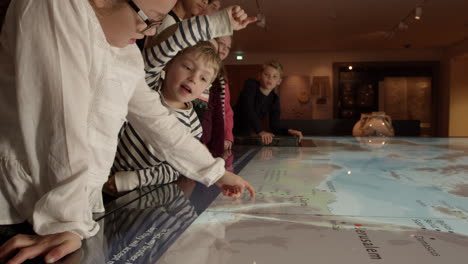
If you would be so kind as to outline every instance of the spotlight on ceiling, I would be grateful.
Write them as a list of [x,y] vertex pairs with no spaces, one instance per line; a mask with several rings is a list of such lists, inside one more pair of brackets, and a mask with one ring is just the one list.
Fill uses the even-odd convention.
[[422,15],[422,7],[416,7],[415,12],[415,16],[413,17],[417,20],[420,20]]

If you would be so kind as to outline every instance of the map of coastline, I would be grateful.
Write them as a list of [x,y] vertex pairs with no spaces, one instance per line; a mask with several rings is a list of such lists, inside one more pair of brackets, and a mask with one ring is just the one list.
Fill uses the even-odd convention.
[[[313,138],[316,148],[262,148],[253,160],[239,174],[250,181],[257,190],[257,199],[249,201],[248,195],[236,201],[220,196],[213,203],[192,225],[180,239],[207,225],[219,230],[215,241],[226,240],[210,249],[226,257],[224,263],[264,263],[283,263],[292,258],[299,263],[316,263],[307,261],[312,256],[319,263],[383,263],[457,263],[468,256],[468,166],[468,140],[462,141],[417,139],[396,139],[380,147],[370,146],[353,138]],[[266,253],[264,258],[259,252],[273,249],[273,253]],[[332,253],[338,246],[340,254]],[[175,247],[167,255],[177,252]]]

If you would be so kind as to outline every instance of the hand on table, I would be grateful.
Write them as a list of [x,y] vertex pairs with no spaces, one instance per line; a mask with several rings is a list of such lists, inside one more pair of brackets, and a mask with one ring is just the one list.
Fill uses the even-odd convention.
[[275,135],[269,132],[263,131],[259,133],[258,136],[260,136],[263,144],[267,145],[271,143],[272,143],[273,139]]
[[255,192],[253,187],[246,181],[239,176],[235,174],[228,171],[226,171],[224,175],[216,182],[216,185],[221,188],[224,196],[228,196],[233,198],[237,198],[240,197],[246,188],[249,191],[251,198],[255,198]]
[[288,129],[288,133],[291,135],[299,137],[299,141],[300,143],[303,138],[303,135],[301,131],[296,130],[292,129]]
[[7,264],[20,264],[27,260],[43,255],[45,255],[44,259],[46,263],[53,263],[61,259],[65,256],[77,250],[81,247],[81,238],[72,232],[65,232],[43,236],[37,235],[31,235],[19,234],[10,239],[0,247],[0,260],[3,264],[8,258]]

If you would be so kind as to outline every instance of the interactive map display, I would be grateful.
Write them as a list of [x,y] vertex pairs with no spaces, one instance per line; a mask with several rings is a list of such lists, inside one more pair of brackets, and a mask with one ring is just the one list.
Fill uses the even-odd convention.
[[257,191],[256,200],[250,200],[248,193],[238,201],[219,196],[180,237],[160,259],[158,263],[341,263],[462,263],[468,259],[468,139],[426,138],[395,138],[384,140],[368,138],[308,138],[314,147],[263,147],[239,174],[250,182]]

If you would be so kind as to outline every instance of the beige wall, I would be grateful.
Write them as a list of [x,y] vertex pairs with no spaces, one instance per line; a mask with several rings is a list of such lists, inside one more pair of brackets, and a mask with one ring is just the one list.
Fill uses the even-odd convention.
[[415,50],[389,51],[331,52],[295,53],[267,53],[243,54],[245,60],[241,61],[235,61],[235,52],[226,60],[226,64],[236,65],[247,64],[261,64],[266,61],[271,59],[275,59],[281,62],[285,66],[285,75],[304,75],[312,77],[315,76],[329,76],[332,82],[333,71],[332,66],[334,62],[399,61],[441,61],[441,83],[442,93],[438,95],[448,99],[441,101],[449,103],[448,107],[442,105],[439,113],[440,127],[438,135],[443,136],[468,136],[468,123],[465,118],[468,113],[468,41],[464,41],[444,50],[435,49],[414,51]]
[[447,96],[448,106],[447,112],[448,124],[448,136],[468,136],[468,125],[466,121],[466,116],[468,112],[468,75],[467,77],[468,69],[468,40],[464,40],[446,49],[444,59],[442,64],[446,74],[444,82],[449,89]]
[[[333,88],[333,62],[353,62],[406,61],[440,61],[447,56],[447,50],[439,49],[418,50],[406,49],[407,50],[383,51],[361,51],[339,52],[322,52],[300,53],[269,53],[241,54],[245,57],[243,61],[235,61],[236,52],[232,52],[232,55],[226,60],[226,64],[230,65],[255,64],[261,64],[268,60],[274,59],[280,61],[283,65],[285,69],[285,75],[294,76],[294,75],[303,76],[309,76],[310,81],[315,76],[329,76]],[[447,113],[438,126],[443,128],[437,135],[446,136],[448,129],[448,110],[440,109]],[[331,104],[321,107],[328,107],[321,110],[331,114],[329,114],[327,119],[333,118],[333,105]],[[446,81],[442,87],[447,86],[448,81]],[[313,117],[323,119],[323,116],[317,117]],[[446,101],[448,102],[448,96]]]
[[457,56],[450,59],[450,104],[449,111],[449,136],[468,136],[468,124],[467,120],[468,108],[468,53]]
[[335,62],[354,62],[377,61],[440,61],[444,55],[444,50],[425,50],[415,51],[408,49],[409,50],[391,51],[379,51],[325,52],[301,53],[266,53],[244,54],[244,61],[235,61],[235,52],[226,60],[226,64],[230,65],[234,64],[261,64],[268,60],[274,59],[279,61],[284,65],[286,75],[295,74],[300,75],[323,76],[325,75],[332,76],[332,64]]

